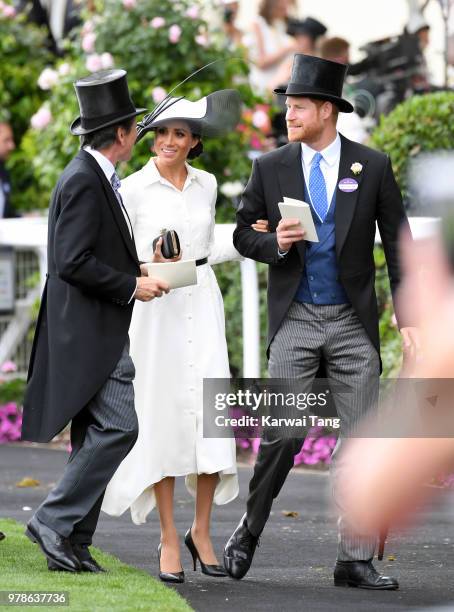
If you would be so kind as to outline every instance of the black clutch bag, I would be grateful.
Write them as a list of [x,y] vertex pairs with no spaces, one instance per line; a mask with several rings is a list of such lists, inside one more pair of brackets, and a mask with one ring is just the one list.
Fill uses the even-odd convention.
[[153,251],[155,251],[158,240],[162,237],[162,243],[161,248],[162,256],[166,259],[170,259],[176,257],[180,254],[180,243],[178,235],[176,231],[163,229],[158,237],[153,240]]

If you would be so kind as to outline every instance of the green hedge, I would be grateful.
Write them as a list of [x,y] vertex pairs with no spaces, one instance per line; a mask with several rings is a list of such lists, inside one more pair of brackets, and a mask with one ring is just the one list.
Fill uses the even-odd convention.
[[414,96],[398,106],[387,116],[383,116],[372,136],[371,145],[376,148],[390,155],[397,181],[405,199],[407,195],[407,176],[408,162],[420,153],[454,148],[454,92],[438,92],[421,96]]

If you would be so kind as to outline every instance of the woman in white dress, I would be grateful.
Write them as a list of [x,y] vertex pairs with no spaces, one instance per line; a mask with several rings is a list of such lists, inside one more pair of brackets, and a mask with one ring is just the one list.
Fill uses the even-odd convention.
[[293,4],[292,0],[262,0],[259,9],[259,13],[252,24],[250,36],[246,36],[246,45],[249,49],[249,56],[252,61],[250,76],[250,82],[253,89],[263,94],[271,92],[278,73],[282,64],[291,58],[298,49],[295,39],[287,34],[287,21],[289,10]]
[[[165,228],[177,231],[181,245],[182,259],[197,259],[197,285],[173,290],[159,301],[144,308],[139,302],[135,304],[130,331],[131,353],[136,369],[135,402],[139,423],[139,440],[121,465],[107,488],[102,509],[111,515],[120,515],[129,507],[134,524],[142,524],[157,504],[161,526],[160,579],[180,583],[184,580],[180,560],[179,539],[173,517],[175,476],[184,476],[188,490],[196,498],[194,522],[186,534],[185,541],[193,556],[194,568],[198,557],[204,574],[225,577],[225,571],[218,564],[210,538],[210,516],[212,503],[226,504],[238,495],[235,440],[231,438],[203,438],[202,394],[204,378],[229,378],[230,374],[225,334],[223,301],[214,272],[205,258],[212,260],[213,250],[217,184],[214,175],[191,167],[186,160],[196,157],[203,149],[199,134],[214,132],[208,118],[214,102],[204,98],[197,102],[177,101],[146,127],[155,131],[154,150],[155,154],[143,168],[122,181],[121,194],[132,224],[139,260],[149,261],[153,252],[152,241]],[[153,261],[169,261],[162,258],[159,239]],[[238,256],[232,245],[231,254]]]

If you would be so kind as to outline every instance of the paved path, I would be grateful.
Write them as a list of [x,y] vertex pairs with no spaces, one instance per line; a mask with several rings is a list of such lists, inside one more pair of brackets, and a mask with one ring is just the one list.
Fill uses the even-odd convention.
[[[400,578],[401,588],[395,592],[371,592],[353,589],[335,588],[332,584],[332,567],[336,549],[336,533],[334,513],[329,501],[328,480],[325,474],[294,471],[290,476],[275,506],[250,573],[241,581],[214,579],[192,572],[188,550],[184,550],[182,558],[187,578],[185,584],[176,587],[198,612],[207,612],[247,610],[288,612],[299,610],[310,612],[348,611],[365,612],[415,610],[454,602],[454,494],[446,493],[422,517],[416,528],[404,535],[393,535],[385,553],[395,555],[395,561],[377,562],[377,568]],[[23,511],[24,506],[35,508],[61,472],[68,456],[65,452],[34,447],[0,446],[0,515],[26,522],[32,511]],[[159,524],[155,513],[150,523],[140,527],[133,525],[127,513],[117,520],[102,514],[94,544],[131,564],[157,576],[157,559],[156,548],[159,541]],[[223,545],[244,511],[247,484],[251,474],[251,468],[240,468],[240,497],[229,505],[213,508],[214,544],[220,559]],[[179,531],[182,536],[192,521],[193,502],[179,478],[176,493],[176,520]],[[22,489],[14,486],[23,476],[32,476],[41,482],[41,487]],[[288,518],[283,515],[284,510],[298,511],[298,518]],[[0,589],[1,585],[1,560],[0,556]],[[454,611],[454,604],[447,608]]]

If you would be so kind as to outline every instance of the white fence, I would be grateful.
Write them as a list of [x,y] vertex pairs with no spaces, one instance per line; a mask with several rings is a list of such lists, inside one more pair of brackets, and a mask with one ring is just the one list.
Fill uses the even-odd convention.
[[[40,217],[0,220],[0,245],[13,247],[16,255],[16,306],[13,314],[0,316],[0,364],[7,360],[11,359],[17,363],[20,372],[25,373],[27,366],[31,345],[32,306],[39,297],[44,284],[47,270],[46,250],[47,238],[47,219]],[[254,261],[246,259],[240,262],[241,274],[243,341],[243,376],[247,378],[255,378],[260,376],[259,292],[256,265]],[[432,234],[439,224],[439,219],[423,218],[411,218],[410,222],[414,238],[422,238]],[[215,242],[220,251],[228,251],[234,226],[233,224],[216,225]],[[30,280],[39,273],[40,282],[30,286]],[[381,241],[377,232],[377,242]]]

